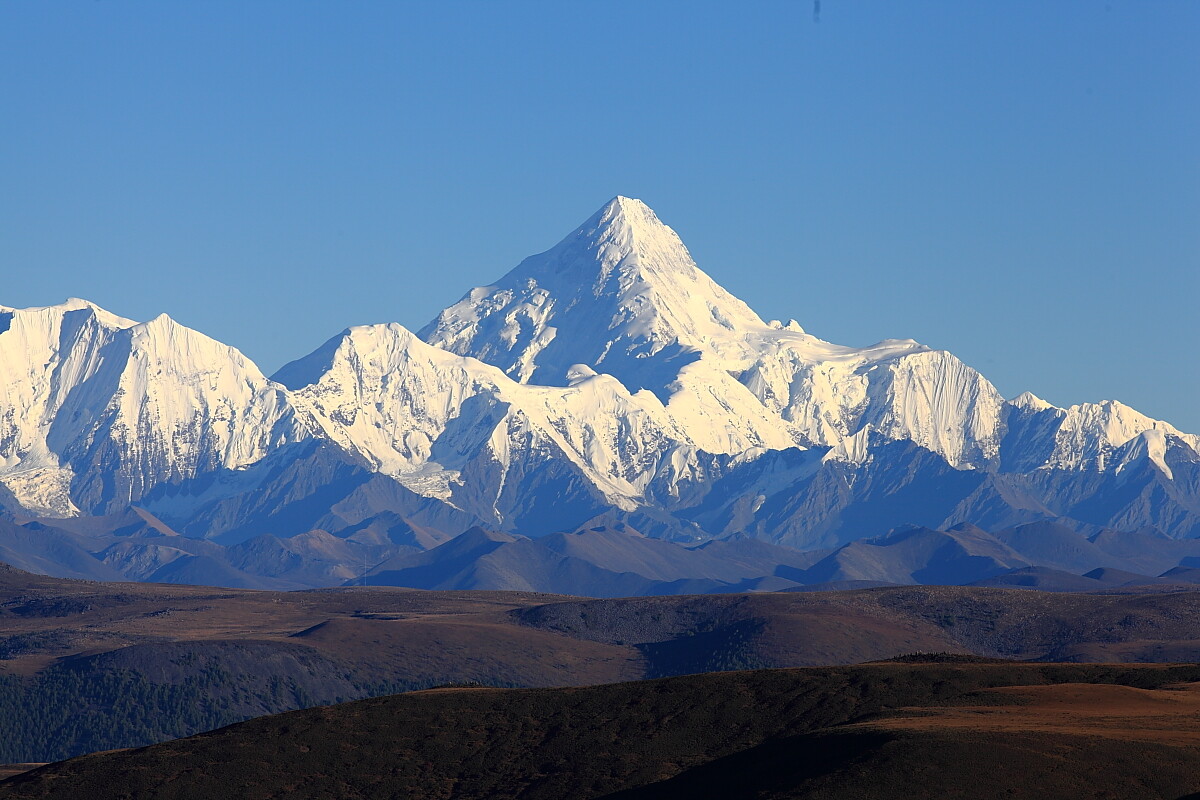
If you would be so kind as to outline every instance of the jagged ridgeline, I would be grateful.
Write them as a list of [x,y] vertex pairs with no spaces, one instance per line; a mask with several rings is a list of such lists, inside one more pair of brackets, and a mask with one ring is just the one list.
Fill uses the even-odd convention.
[[1200,439],[1112,400],[1057,409],[1029,393],[1006,401],[983,376],[950,354],[909,340],[887,340],[863,349],[839,346],[809,335],[795,322],[766,322],[697,267],[680,238],[639,201],[618,196],[550,250],[527,259],[492,285],[474,289],[416,334],[395,323],[349,328],[269,378],[240,352],[162,316],[141,324],[79,300],[44,308],[0,309],[0,501],[9,522],[0,536],[0,556],[37,572],[249,586],[247,575],[276,588],[334,584],[356,579],[387,560],[426,551],[476,527],[523,538],[598,526],[687,544],[735,535],[802,550],[833,548],[907,524],[942,530],[966,523],[990,532],[1049,519],[1091,537],[1104,530],[1151,532],[1176,540],[1200,536]]

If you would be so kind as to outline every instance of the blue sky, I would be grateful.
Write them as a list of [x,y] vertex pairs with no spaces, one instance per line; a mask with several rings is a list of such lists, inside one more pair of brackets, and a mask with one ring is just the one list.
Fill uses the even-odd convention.
[[823,0],[818,23],[811,3],[591,3],[15,2],[0,2],[0,305],[45,305],[78,295],[142,320],[162,312],[243,350],[269,372],[351,324],[396,321],[416,329],[472,286],[491,282],[529,254],[548,248],[616,193],[642,198],[682,235],[701,267],[767,318],[796,318],[813,334],[847,345],[905,336],[957,353],[1011,396],[1028,389],[1059,405],[1114,397],[1189,430],[1200,431],[1197,313],[1200,301],[1200,2],[923,2]]

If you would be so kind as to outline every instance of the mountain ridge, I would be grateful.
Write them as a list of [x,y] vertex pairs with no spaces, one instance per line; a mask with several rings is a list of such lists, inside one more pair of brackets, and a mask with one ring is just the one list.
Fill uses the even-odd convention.
[[[908,523],[943,530],[967,522],[994,531],[1040,520],[1061,520],[1084,533],[1154,527],[1176,538],[1200,537],[1200,439],[1112,400],[1057,408],[1027,392],[1007,402],[984,376],[949,353],[900,338],[857,349],[823,342],[792,323],[766,322],[699,269],[681,239],[641,201],[617,196],[551,249],[523,261],[494,284],[470,291],[417,334],[396,323],[351,327],[268,378],[240,352],[163,316],[138,324],[75,298],[57,306],[0,311],[0,501],[13,519],[105,516],[140,507],[180,533],[232,544],[266,534],[282,540],[319,529],[357,545],[429,548],[476,525],[530,537],[571,531],[607,514],[655,537],[692,543],[739,533],[806,550],[837,547]],[[112,561],[181,558],[165,550],[132,553],[125,546],[109,553]]]

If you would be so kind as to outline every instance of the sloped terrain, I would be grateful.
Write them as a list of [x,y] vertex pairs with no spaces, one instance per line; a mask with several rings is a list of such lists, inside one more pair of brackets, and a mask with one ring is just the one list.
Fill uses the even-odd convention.
[[0,797],[25,798],[328,798],[545,798],[656,797],[835,798],[1104,796],[1110,798],[1175,798],[1200,790],[1200,666],[1118,667],[957,663],[952,662],[710,674],[586,688],[537,690],[441,689],[266,717],[196,737],[130,751],[97,754],[39,768],[0,783]]
[[988,532],[966,523],[943,531],[913,526],[901,527],[883,536],[858,539],[833,550],[801,551],[740,535],[695,544],[649,537],[625,522],[598,519],[580,529],[533,538],[477,527],[450,538],[413,520],[371,518],[343,536],[319,528],[285,538],[264,534],[230,545],[181,535],[142,509],[109,516],[16,523],[0,519],[0,552],[16,565],[62,577],[284,590],[350,585],[377,585],[429,589],[537,591],[602,597],[848,588],[895,584],[1000,585],[1062,591],[1090,591],[1132,585],[1183,585],[1196,582],[1191,562],[1200,558],[1200,540],[1173,540],[1151,531],[1119,533],[1104,529],[1087,536],[1060,523],[1039,522]]
[[947,652],[1029,660],[1088,662],[1200,662],[1200,593],[1169,587],[1108,588],[1099,593],[1060,594],[1024,589],[919,586],[831,591],[586,599],[525,592],[429,591],[368,587],[298,592],[265,592],[205,587],[65,581],[0,568],[0,762],[46,761],[95,750],[146,745],[266,713],[457,682],[499,686],[556,686],[583,685],[718,670],[856,663],[914,652]]
[[603,597],[783,589],[796,586],[808,575],[803,571],[821,556],[750,540],[709,542],[706,546],[688,548],[675,543],[646,537],[620,523],[615,528],[599,527],[572,533],[557,533],[534,539],[473,530],[425,553],[403,554],[378,565],[351,583],[358,585],[413,586],[430,589],[495,589],[548,592]]
[[430,593],[383,589],[314,593],[279,593],[141,584],[102,584],[56,580],[2,568],[0,586],[0,761],[42,761],[97,749],[148,744],[266,713],[459,681],[505,686],[548,686],[630,679],[644,675],[641,656],[632,648],[581,641],[510,623],[509,610],[552,600],[553,596],[488,593]]
[[[1007,401],[982,374],[952,355],[908,339],[888,339],[860,349],[822,341],[794,322],[765,321],[698,267],[680,237],[639,200],[617,196],[549,250],[524,260],[493,284],[473,289],[416,334],[397,323],[353,326],[269,377],[237,350],[161,315],[147,322],[128,320],[77,298],[55,306],[0,311],[0,557],[21,567],[62,576],[217,584],[241,588],[288,589],[340,584],[376,571],[366,582],[547,590],[580,583],[596,594],[762,589],[851,580],[965,583],[1033,565],[1079,574],[1104,566],[1153,577],[1200,553],[1144,546],[1143,535],[1179,541],[1200,538],[1200,439],[1113,400],[1057,408],[1027,392]],[[626,556],[611,558],[562,534],[624,525],[653,539],[695,545],[728,537],[750,538],[803,551],[831,550],[910,525],[953,534],[956,544],[939,547],[927,536],[909,536],[911,553],[877,562],[847,551],[803,581],[790,572],[727,570],[693,552],[689,569],[679,569],[680,553],[625,539]],[[451,572],[414,565],[439,581],[414,584],[408,558],[475,528],[526,539],[556,537],[547,544],[510,543],[480,565]],[[958,530],[965,524],[995,534],[1035,523],[1046,528],[987,543]],[[1055,528],[1132,539],[1106,548],[1063,537]],[[118,521],[140,516],[140,533]],[[918,564],[922,552],[941,561]]]

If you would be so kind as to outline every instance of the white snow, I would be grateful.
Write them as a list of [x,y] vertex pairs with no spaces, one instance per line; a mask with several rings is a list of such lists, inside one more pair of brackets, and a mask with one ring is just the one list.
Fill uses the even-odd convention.
[[[1088,469],[1098,471],[1114,470],[1129,463],[1133,454],[1148,458],[1170,478],[1171,472],[1165,461],[1165,453],[1170,440],[1174,439],[1184,443],[1193,450],[1200,449],[1200,436],[1184,434],[1166,422],[1153,419],[1117,401],[1105,401],[1098,403],[1085,403],[1066,408],[1063,422],[1056,433],[1054,450],[1047,462],[1047,466],[1061,469]],[[1135,440],[1139,439],[1138,447],[1122,456],[1115,457],[1113,452]]]
[[474,289],[420,332],[429,343],[491,363],[521,382],[559,383],[578,364],[612,374],[632,389],[646,387],[660,394],[677,426],[702,450],[733,455],[754,447],[834,446],[869,423],[886,436],[910,439],[941,454],[957,466],[981,465],[996,457],[1003,400],[986,379],[947,353],[934,353],[913,340],[888,340],[866,348],[841,347],[806,334],[796,321],[765,323],[744,303],[727,292],[697,267],[680,238],[641,201],[618,196],[551,250],[525,260],[493,286]]
[[1026,391],[1009,401],[1011,405],[1024,410],[1038,412],[1054,408],[1054,406],[1031,392]]
[[[716,478],[719,463],[741,466],[772,451],[813,446],[830,448],[823,458],[865,465],[874,439],[908,440],[935,452],[960,469],[994,468],[1011,420],[1036,420],[1019,446],[1028,467],[1119,472],[1147,460],[1171,479],[1170,459],[1200,453],[1200,439],[1111,400],[1058,409],[1028,392],[1006,402],[984,377],[951,354],[906,339],[886,340],[862,349],[833,344],[806,333],[795,320],[765,322],[698,268],[679,237],[640,201],[618,196],[552,249],[527,259],[492,286],[475,288],[417,335],[396,324],[353,327],[268,380],[242,353],[162,316],[137,324],[78,299],[42,308],[0,309],[0,400],[0,481],[32,512],[64,516],[136,500],[160,484],[217,474],[197,495],[172,495],[158,501],[183,514],[189,502],[237,491],[241,472],[288,444],[318,437],[416,491],[504,521],[504,503],[522,479],[544,467],[563,464],[592,490],[620,509],[673,501],[692,485]],[[798,476],[821,463],[816,454],[796,467]]]
[[622,507],[634,508],[651,478],[664,472],[686,477],[697,469],[695,449],[676,429],[660,401],[650,392],[631,394],[619,381],[586,368],[575,370],[569,387],[547,387],[518,384],[497,368],[426,344],[401,326],[392,324],[350,328],[329,350],[331,357],[317,380],[291,393],[294,406],[330,439],[417,492],[451,501],[463,470],[482,457],[500,469],[500,485],[469,487],[473,491],[497,495],[504,491],[503,476],[519,464],[523,470],[549,459],[565,458],[613,503]]
[[236,350],[177,324],[165,315],[141,324],[115,316],[84,301],[73,299],[54,307],[6,310],[12,316],[7,330],[0,334],[0,479],[32,510],[45,510],[64,515],[76,512],[71,500],[59,497],[79,477],[108,471],[122,500],[135,500],[156,484],[254,463],[283,441],[299,439],[304,433],[289,428],[290,410],[283,392]]

